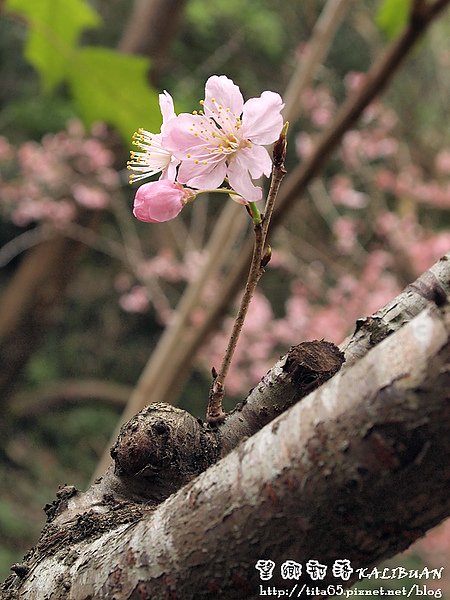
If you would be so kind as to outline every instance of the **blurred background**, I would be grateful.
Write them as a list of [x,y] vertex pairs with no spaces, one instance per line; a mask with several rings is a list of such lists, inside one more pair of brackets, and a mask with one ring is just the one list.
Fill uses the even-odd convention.
[[[157,94],[166,89],[174,97],[176,112],[193,111],[203,97],[205,80],[212,74],[226,74],[239,85],[246,99],[273,89],[289,99],[290,133],[287,164],[289,171],[308,159],[320,134],[332,125],[338,107],[364,83],[364,73],[406,23],[409,0],[360,1],[178,0],[8,0],[0,5],[0,510],[0,578],[36,540],[44,521],[43,505],[52,500],[60,483],[86,488],[126,408],[135,413],[143,404],[157,400],[174,402],[201,417],[205,411],[212,365],[218,366],[232,319],[232,305],[219,305],[249,233],[246,211],[221,196],[200,197],[173,222],[159,225],[139,224],[131,215],[134,190],[128,184],[126,166],[132,133],[139,127],[158,133],[161,123]],[[245,395],[287,347],[308,339],[324,338],[339,343],[351,333],[356,319],[375,312],[450,249],[450,164],[450,21],[446,13],[418,44],[381,98],[368,107],[359,123],[345,134],[339,149],[271,236],[273,257],[254,300],[227,386],[229,408]],[[450,525],[446,523],[393,562],[412,568],[447,566],[446,593],[450,598]],[[334,10],[325,38],[318,36],[317,24]]]

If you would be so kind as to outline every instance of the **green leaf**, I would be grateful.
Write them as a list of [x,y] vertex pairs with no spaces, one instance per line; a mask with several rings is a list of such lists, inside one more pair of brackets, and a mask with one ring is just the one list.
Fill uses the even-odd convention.
[[378,25],[388,39],[394,38],[404,28],[407,23],[411,7],[411,0],[383,0],[377,14],[376,19]]
[[6,8],[13,12],[18,13],[28,21],[30,29],[25,51],[26,59],[41,73],[44,91],[50,92],[66,77],[69,59],[76,48],[80,34],[85,28],[99,26],[100,19],[96,12],[83,0],[7,0]]
[[149,60],[142,57],[132,56],[101,47],[82,47],[73,57],[73,64],[68,73],[68,80],[77,108],[87,125],[99,120],[105,121],[116,127],[125,139],[129,141],[132,133],[140,127],[153,131],[159,130],[161,119],[157,94],[147,83],[147,74],[149,67]]

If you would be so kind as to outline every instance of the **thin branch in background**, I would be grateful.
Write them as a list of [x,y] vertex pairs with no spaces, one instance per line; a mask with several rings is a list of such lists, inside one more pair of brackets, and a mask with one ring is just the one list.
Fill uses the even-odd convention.
[[205,193],[202,197],[202,202],[193,202],[189,230],[189,236],[192,240],[193,245],[195,249],[200,250],[203,248],[206,237],[208,217],[209,194]]
[[44,241],[47,241],[56,235],[55,228],[45,225],[43,225],[18,235],[13,239],[5,244],[0,249],[0,268],[4,267],[10,263],[15,258],[25,251],[30,249]]
[[143,261],[143,257],[138,249],[133,249],[124,244],[118,242],[114,240],[104,238],[95,231],[75,223],[69,223],[64,226],[62,233],[68,238],[80,242],[89,247],[123,263],[126,268],[130,270],[139,281],[146,287],[148,294],[150,300],[160,307],[160,310],[170,313],[171,309],[167,299],[155,277],[143,277],[138,265]]
[[124,250],[129,264],[133,271],[137,271],[137,263],[142,261],[144,254],[140,238],[137,230],[135,221],[131,215],[128,204],[125,204],[123,196],[114,195],[110,200],[110,206],[114,215],[123,243]]
[[223,65],[239,52],[244,33],[242,28],[238,28],[229,38],[225,43],[221,45],[192,71],[190,73],[188,77],[180,78],[178,84],[179,89],[192,91],[197,84],[198,79],[210,74],[221,70]]
[[[328,192],[322,180],[314,180],[308,188],[308,192],[313,204],[331,232],[334,232],[334,222],[341,217],[341,215],[332,201]],[[368,255],[367,251],[357,238],[356,244],[360,253],[363,255]]]
[[340,216],[340,214],[331,200],[323,182],[324,181],[315,181],[309,186],[308,193],[313,205],[331,232],[333,231],[334,223]]
[[11,406],[11,415],[16,418],[35,418],[53,411],[84,403],[90,403],[94,400],[116,408],[124,408],[132,391],[132,387],[109,381],[93,379],[83,380],[66,380],[48,383],[36,388],[14,394]]
[[128,266],[128,262],[126,259],[123,245],[115,240],[107,239],[103,237],[95,231],[73,222],[64,225],[60,232],[67,238],[80,242],[86,246],[102,253],[112,258],[119,260],[123,263]]
[[300,115],[302,108],[300,100],[303,92],[311,83],[317,70],[318,65],[322,64],[328,52],[336,32],[353,0],[328,0],[318,19],[308,42],[306,56],[299,57],[296,68],[290,80],[284,96],[285,104],[284,113],[284,118],[291,122],[296,121]]
[[185,257],[187,252],[194,249],[194,247],[190,238],[188,228],[185,224],[182,219],[174,219],[164,223],[164,229],[170,233],[173,242],[179,256],[181,257]]
[[144,261],[144,254],[139,236],[135,225],[135,221],[128,208],[123,201],[123,197],[115,196],[111,199],[111,206],[113,210],[122,240],[123,248],[122,254],[124,254],[126,261],[122,255],[123,262],[125,262],[138,281],[140,281],[146,289],[149,301],[152,302],[158,314],[163,314],[167,315],[171,313],[171,306],[156,277],[143,276],[140,267]]

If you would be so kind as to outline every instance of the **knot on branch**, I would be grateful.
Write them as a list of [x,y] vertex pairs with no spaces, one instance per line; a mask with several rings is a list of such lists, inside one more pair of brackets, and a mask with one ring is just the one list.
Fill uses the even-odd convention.
[[116,444],[111,448],[111,455],[115,464],[114,474],[134,491],[138,491],[144,501],[149,498],[161,500],[167,497],[204,470],[216,461],[218,454],[216,438],[211,436],[201,421],[182,409],[162,403],[155,403],[144,408],[121,428]]
[[302,397],[306,395],[321,385],[338,372],[345,361],[344,355],[334,343],[323,340],[316,341],[304,342],[291,348],[288,353],[283,370],[290,375],[291,380],[299,387]]

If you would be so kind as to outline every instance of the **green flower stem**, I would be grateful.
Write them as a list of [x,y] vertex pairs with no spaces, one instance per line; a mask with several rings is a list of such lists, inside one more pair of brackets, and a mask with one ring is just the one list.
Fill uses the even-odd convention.
[[256,202],[249,202],[248,205],[253,221],[254,225],[259,225],[262,223],[262,219],[261,214],[255,203]]
[[229,195],[231,195],[234,193],[233,190],[225,188],[217,188],[219,189],[203,190],[203,189],[198,191],[197,194],[199,195],[203,193],[225,193]]
[[270,247],[266,245],[268,229],[276,198],[282,180],[285,174],[284,162],[286,151],[286,140],[287,124],[284,125],[279,140],[274,144],[273,159],[273,164],[271,182],[267,198],[264,216],[262,217],[255,203],[250,202],[247,206],[253,220],[255,239],[252,259],[245,289],[233,327],[229,342],[218,374],[213,370],[213,382],[210,390],[206,417],[206,421],[211,425],[215,425],[224,421],[226,414],[223,409],[223,400],[225,393],[224,383],[234,354],[249,306],[257,285],[264,271],[264,267],[270,259]]

